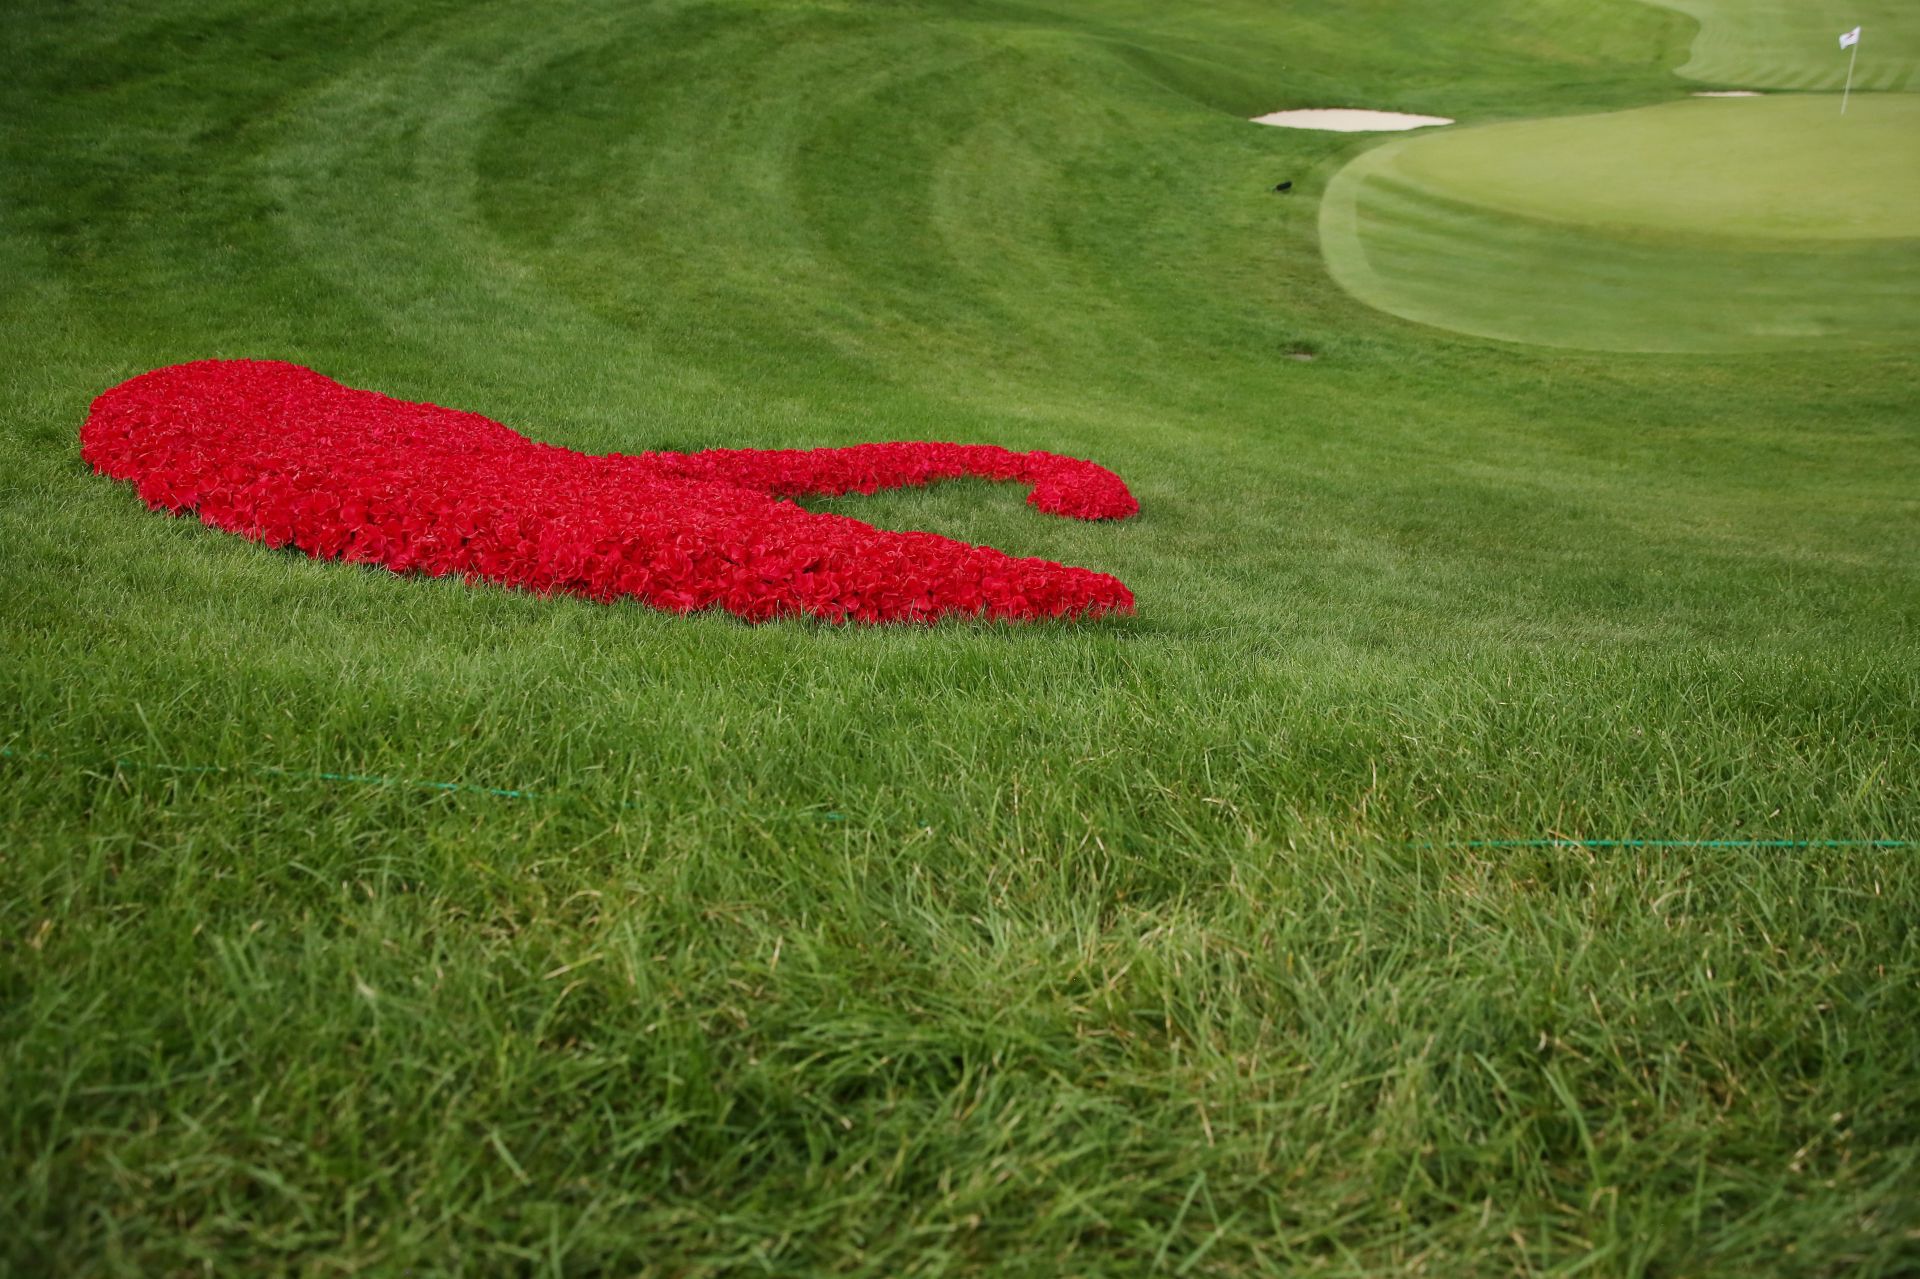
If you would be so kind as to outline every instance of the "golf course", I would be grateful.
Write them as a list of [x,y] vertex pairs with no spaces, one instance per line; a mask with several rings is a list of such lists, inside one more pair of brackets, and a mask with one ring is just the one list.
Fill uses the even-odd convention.
[[1330,270],[1357,297],[1396,315],[1449,329],[1507,340],[1622,351],[1759,351],[1837,345],[1913,350],[1920,345],[1920,94],[1866,95],[1843,117],[1826,94],[1686,101],[1626,111],[1510,122],[1426,134],[1370,150],[1337,173],[1327,189],[1320,228]]
[[[1920,1271],[1920,12],[1906,0],[1288,0],[554,0],[348,0],[322,7],[249,0],[16,0],[0,10],[0,353],[0,1275],[1902,1276]],[[142,374],[209,360],[283,362],[343,405],[301,441],[302,483],[323,487],[365,461],[336,441],[351,413],[525,436],[486,470],[664,468],[716,450],[836,450],[889,441],[968,446],[1119,477],[1130,496],[1085,518],[989,468],[921,487],[762,488],[769,519],[920,533],[1113,581],[1082,616],[728,609],[312,550],[83,458],[83,438]],[[1260,115],[1321,107],[1413,113],[1457,122],[1380,134],[1260,126]],[[420,485],[476,483],[453,447]],[[163,374],[152,411],[188,413]]]

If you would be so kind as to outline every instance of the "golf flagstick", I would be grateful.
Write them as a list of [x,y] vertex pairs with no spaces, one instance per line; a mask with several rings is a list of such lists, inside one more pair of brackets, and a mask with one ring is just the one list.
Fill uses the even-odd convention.
[[1839,37],[1841,48],[1852,48],[1846,84],[1843,94],[1841,114],[1845,115],[1850,91],[1851,83],[1857,59],[1861,28],[1857,26],[1851,31],[1843,34]]

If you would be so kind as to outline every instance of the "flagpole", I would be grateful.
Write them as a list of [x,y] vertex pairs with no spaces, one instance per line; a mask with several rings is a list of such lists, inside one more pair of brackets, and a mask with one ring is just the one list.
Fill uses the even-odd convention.
[[1851,81],[1857,59],[1859,41],[1857,37],[1852,46],[1852,53],[1850,60],[1845,90],[1843,92],[1843,100],[1841,114],[1845,114],[1850,91]]

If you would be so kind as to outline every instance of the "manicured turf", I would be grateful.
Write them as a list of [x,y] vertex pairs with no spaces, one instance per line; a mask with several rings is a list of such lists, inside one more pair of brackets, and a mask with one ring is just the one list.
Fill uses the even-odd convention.
[[1395,164],[1395,175],[1444,195],[1539,219],[1644,232],[1674,231],[1732,239],[1920,239],[1920,95],[1871,95],[1842,117],[1831,97],[1805,96],[1690,101],[1596,116],[1562,117],[1424,134],[1421,146],[1404,149]]
[[1920,9],[1905,0],[1649,0],[1695,19],[1700,26],[1687,60],[1676,69],[1682,76],[1730,86],[1808,91],[1841,89],[1847,77],[1850,51],[1839,48],[1839,35],[1860,26],[1863,34],[1852,83],[1857,90],[1920,91]]
[[1322,207],[1321,235],[1330,270],[1358,298],[1395,314],[1458,331],[1517,341],[1629,351],[1736,351],[1852,345],[1911,348],[1920,338],[1920,95],[1861,95],[1844,117],[1826,96],[1684,101],[1625,111],[1436,130],[1368,150],[1334,177]]
[[[1902,1274],[1920,1247],[1920,864],[1911,848],[1746,843],[1910,839],[1920,832],[1920,448],[1911,347],[1804,342],[1759,355],[1620,355],[1468,338],[1366,307],[1327,276],[1316,227],[1328,179],[1377,140],[1254,127],[1246,117],[1287,106],[1356,105],[1492,121],[1598,113],[1682,98],[1690,23],[1637,2],[900,4],[350,3],[322,8],[204,0],[135,9],[45,2],[0,11],[0,272],[0,699],[0,1269],[14,1273],[1291,1274]],[[1140,614],[1102,625],[868,630],[671,616],[320,564],[157,514],[78,463],[76,432],[93,394],[156,364],[238,354],[294,359],[354,385],[487,413],[539,438],[593,451],[946,439],[1091,456],[1127,477],[1144,510],[1120,526],[1043,518],[1012,488],[969,484],[820,503],[888,527],[929,529],[1119,574]],[[1553,837],[1722,841],[1712,847],[1459,846]]]

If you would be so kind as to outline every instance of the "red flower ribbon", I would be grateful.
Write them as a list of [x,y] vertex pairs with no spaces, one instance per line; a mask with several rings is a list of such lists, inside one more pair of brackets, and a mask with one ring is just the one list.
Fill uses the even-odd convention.
[[625,594],[678,613],[718,606],[751,621],[802,613],[836,621],[927,621],[948,614],[1027,619],[1131,612],[1132,593],[1114,576],[922,533],[882,531],[848,517],[810,512],[781,498],[901,487],[968,475],[1028,483],[1032,506],[1079,519],[1126,518],[1139,506],[1117,475],[1090,462],[1039,452],[1019,454],[995,446],[907,442],[809,450],[730,450],[595,456],[533,441],[486,417],[348,388],[311,370],[281,361],[197,361],[140,374],[100,395],[81,429],[82,457],[99,472],[131,482],[146,503],[276,547],[293,546],[310,555],[608,600]]

